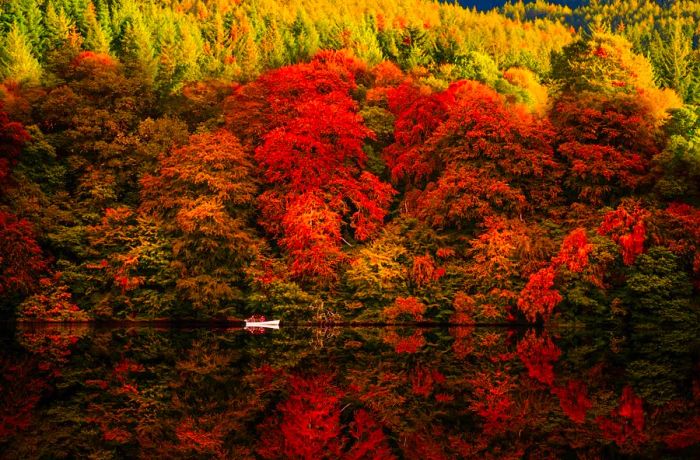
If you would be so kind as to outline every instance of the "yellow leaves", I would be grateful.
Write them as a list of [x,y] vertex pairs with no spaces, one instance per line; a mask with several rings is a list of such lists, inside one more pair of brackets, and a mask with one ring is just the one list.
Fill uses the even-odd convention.
[[371,298],[375,297],[392,298],[394,292],[400,292],[406,289],[407,270],[400,261],[408,254],[404,247],[390,242],[381,237],[368,246],[360,250],[358,255],[351,263],[346,272],[347,281],[350,286],[354,287],[357,291],[356,295],[361,298]]
[[656,122],[655,126],[659,127],[665,123],[670,116],[669,111],[673,109],[681,108],[684,103],[674,90],[666,88],[663,89],[649,88],[648,89],[640,90],[638,92],[639,101],[646,107],[650,114]]
[[508,82],[525,90],[532,101],[531,108],[534,113],[542,116],[546,112],[548,100],[548,92],[546,87],[539,83],[535,74],[528,69],[517,67],[512,67],[504,72],[503,76]]

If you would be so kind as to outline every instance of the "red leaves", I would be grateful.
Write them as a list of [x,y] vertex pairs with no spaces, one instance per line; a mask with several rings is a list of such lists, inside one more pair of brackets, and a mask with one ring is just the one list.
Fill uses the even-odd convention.
[[575,423],[580,424],[584,423],[587,412],[592,406],[585,383],[577,380],[572,380],[567,383],[566,387],[556,387],[552,389],[552,393],[556,395],[559,399],[562,411]]
[[226,433],[216,427],[211,431],[200,428],[194,419],[187,417],[181,421],[175,431],[177,438],[182,445],[181,449],[185,451],[193,451],[202,454],[216,454],[223,455],[223,439]]
[[259,198],[259,208],[262,213],[261,224],[276,237],[287,253],[292,277],[325,282],[334,281],[336,268],[345,259],[340,248],[343,227],[353,230],[355,239],[366,240],[380,228],[394,192],[391,187],[363,169],[366,158],[362,149],[365,139],[372,138],[374,134],[363,125],[362,118],[357,112],[357,105],[348,92],[355,87],[354,77],[365,70],[357,61],[343,53],[323,52],[310,63],[285,67],[268,73],[252,83],[240,89],[231,102],[255,110],[256,118],[244,118],[239,109],[232,111],[229,123],[249,142],[256,145],[255,158],[262,170],[262,176],[269,189]]
[[415,285],[420,288],[438,280],[444,273],[444,269],[438,268],[435,266],[435,262],[431,255],[426,254],[422,256],[415,256],[413,259],[413,264],[411,270],[411,279]]
[[340,458],[342,443],[340,429],[340,411],[339,402],[344,393],[332,383],[333,376],[325,374],[308,378],[292,376],[289,380],[290,394],[288,398],[277,406],[275,413],[280,415],[269,418],[260,428],[264,440],[257,452],[262,458],[279,458],[284,457],[306,459],[327,457]]
[[554,266],[565,265],[571,271],[575,273],[579,273],[585,269],[589,264],[589,260],[588,256],[593,249],[593,245],[589,243],[586,234],[585,229],[581,228],[577,228],[569,233],[562,243],[559,253],[552,261]]
[[309,277],[330,280],[336,279],[336,267],[345,260],[345,256],[340,249],[338,243],[341,237],[340,228],[341,224],[340,215],[332,211],[321,198],[311,193],[301,196],[288,206],[282,220],[283,237],[279,241],[281,246],[287,251],[291,260],[290,264],[291,274],[300,278]]
[[93,67],[115,67],[116,63],[114,59],[107,54],[90,51],[83,51],[76,56],[71,63],[74,67],[78,68],[82,66]]
[[684,427],[676,432],[666,435],[663,439],[666,445],[673,449],[682,449],[691,446],[700,442],[700,416],[696,416],[684,422]]
[[21,123],[11,121],[7,113],[4,109],[4,103],[0,99],[0,193],[4,192],[2,188],[5,184],[18,157],[24,144],[30,140],[30,136]]
[[73,302],[72,295],[68,287],[60,281],[60,274],[56,274],[51,278],[42,278],[39,283],[40,287],[39,292],[25,300],[20,306],[18,310],[18,316],[20,320],[29,321],[46,321],[51,322],[74,321],[85,321],[89,320],[88,314],[82,310]]
[[395,141],[383,154],[395,181],[404,181],[411,186],[426,185],[416,201],[416,210],[408,210],[436,227],[464,227],[495,213],[519,214],[529,207],[529,200],[536,200],[539,206],[554,201],[559,193],[556,180],[560,174],[558,165],[554,159],[551,144],[553,133],[546,121],[533,118],[526,110],[517,106],[509,107],[498,93],[484,85],[475,82],[463,81],[451,85],[446,91],[430,95],[421,94],[418,88],[405,84],[397,88],[389,98],[389,105],[396,114]]
[[383,431],[382,427],[368,411],[361,409],[355,413],[353,422],[350,425],[350,434],[355,442],[350,450],[343,457],[344,460],[359,460],[366,459],[389,460],[395,458],[390,449],[387,438]]
[[436,369],[428,369],[418,366],[410,376],[411,386],[413,394],[427,398],[432,393],[435,384],[440,384],[445,382],[445,376]]
[[600,416],[595,419],[603,436],[607,439],[615,441],[619,446],[623,446],[626,442],[641,443],[647,438],[643,431],[645,422],[644,417],[643,402],[641,398],[635,394],[632,388],[629,385],[624,388],[617,408],[612,411],[609,417]]
[[480,416],[484,418],[484,434],[490,434],[501,433],[505,432],[509,424],[514,417],[514,402],[510,394],[515,386],[510,376],[497,371],[493,374],[483,372],[478,374],[471,382],[474,386],[474,398],[468,407]]
[[532,275],[519,297],[517,303],[518,307],[525,315],[528,320],[532,322],[536,321],[539,314],[546,321],[551,314],[554,308],[562,299],[558,291],[552,288],[554,284],[555,270],[551,267],[547,267],[536,272]]
[[563,97],[555,106],[551,117],[557,129],[559,140],[558,152],[568,164],[568,170],[564,185],[578,193],[578,199],[594,204],[601,204],[612,195],[618,195],[623,191],[633,191],[647,183],[650,159],[659,151],[655,140],[656,122],[649,109],[633,97],[625,95],[609,96],[587,93],[586,98]]
[[42,256],[42,252],[35,238],[32,224],[25,219],[21,219],[11,213],[0,210],[0,295],[10,292],[29,292],[35,285],[37,276],[46,269],[46,263]]
[[692,261],[695,285],[700,289],[700,209],[694,207],[686,204],[678,203],[672,203],[662,214],[661,218],[664,225],[668,226],[669,236],[666,242],[671,250],[678,254],[685,256]]
[[631,201],[621,205],[614,211],[607,213],[598,229],[598,233],[602,235],[610,235],[614,241],[620,245],[622,249],[623,261],[625,265],[633,265],[637,256],[644,252],[644,244],[646,237],[646,226],[645,221],[650,217],[650,213],[642,207],[640,203],[635,201]]
[[424,304],[414,297],[397,297],[395,300],[393,305],[384,309],[383,316],[390,321],[394,321],[402,315],[409,315],[416,321],[422,321],[426,307]]
[[528,371],[528,375],[532,378],[540,382],[551,386],[554,381],[553,363],[557,361],[561,352],[549,337],[538,337],[534,330],[530,330],[518,344],[517,350],[518,355]]

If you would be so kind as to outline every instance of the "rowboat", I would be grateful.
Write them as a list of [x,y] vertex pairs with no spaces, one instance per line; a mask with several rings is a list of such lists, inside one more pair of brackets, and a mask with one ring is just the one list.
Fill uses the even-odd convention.
[[262,328],[279,329],[279,320],[267,321],[249,321],[245,320],[245,328]]

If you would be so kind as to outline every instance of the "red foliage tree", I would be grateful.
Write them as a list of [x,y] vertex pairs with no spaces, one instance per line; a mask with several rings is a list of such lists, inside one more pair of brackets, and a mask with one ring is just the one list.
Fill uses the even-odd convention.
[[622,250],[623,262],[627,265],[632,265],[638,256],[644,252],[644,245],[646,238],[646,221],[650,216],[649,211],[645,210],[638,201],[627,201],[620,205],[616,210],[609,212],[604,216],[603,220],[598,229],[598,233],[602,235],[610,235],[615,242],[619,244]]
[[395,142],[384,150],[384,158],[391,172],[392,180],[396,182],[404,181],[409,184],[419,184],[429,178],[437,167],[436,158],[432,158],[422,152],[421,147],[432,135],[439,125],[447,119],[448,111],[455,101],[455,93],[460,84],[453,85],[444,92],[432,93],[429,88],[417,86],[408,81],[398,86],[387,91],[387,101],[389,110],[396,115],[394,134]]
[[402,315],[409,315],[416,321],[422,321],[426,308],[426,306],[415,297],[397,297],[394,302],[393,305],[384,309],[383,314],[389,321],[394,321]]
[[356,87],[355,76],[364,69],[346,54],[325,52],[309,63],[285,67],[268,73],[254,82],[239,89],[230,102],[232,107],[228,121],[231,128],[255,149],[255,158],[262,170],[262,177],[268,189],[260,198],[261,223],[266,230],[277,237],[289,256],[291,272],[294,277],[331,281],[335,278],[335,267],[342,258],[340,247],[343,230],[350,231],[357,240],[367,240],[381,225],[394,192],[391,187],[363,169],[366,157],[362,149],[364,140],[374,135],[364,125],[349,91]]
[[29,292],[34,287],[37,276],[47,268],[46,262],[42,256],[42,252],[35,238],[32,224],[25,219],[21,219],[11,213],[0,210],[0,296],[13,292]]
[[556,182],[561,169],[554,159],[551,143],[553,133],[546,120],[538,119],[522,107],[506,105],[504,98],[486,86],[475,82],[463,81],[451,85],[446,91],[427,96],[418,94],[405,85],[398,88],[390,104],[398,114],[396,124],[396,142],[385,150],[385,157],[395,181],[405,178],[412,184],[427,184],[424,191],[416,200],[414,213],[437,227],[464,227],[498,211],[517,215],[528,208],[530,201],[543,205],[553,202],[560,193]]
[[552,261],[554,266],[564,265],[569,270],[573,272],[578,273],[585,269],[589,263],[589,253],[593,250],[593,246],[589,242],[584,228],[578,228],[569,233],[562,243],[560,250],[556,257]]
[[4,109],[4,105],[2,100],[0,100],[0,193],[2,193],[2,188],[5,184],[11,172],[12,167],[16,161],[24,144],[30,140],[30,136],[21,123],[17,122],[11,121],[7,113]]
[[638,101],[634,96],[622,95],[611,96],[586,92],[582,97],[566,96],[560,99],[553,108],[551,118],[557,131],[558,141],[558,153],[568,166],[564,181],[566,187],[578,194],[577,198],[587,203],[600,204],[609,198],[639,189],[648,182],[650,161],[659,150],[656,139],[657,121],[647,106]]
[[551,314],[554,308],[562,299],[561,295],[557,290],[553,289],[555,274],[555,270],[551,267],[547,267],[538,271],[531,275],[525,287],[521,292],[517,302],[518,307],[525,315],[528,320],[532,322],[536,321],[539,314],[546,321]]

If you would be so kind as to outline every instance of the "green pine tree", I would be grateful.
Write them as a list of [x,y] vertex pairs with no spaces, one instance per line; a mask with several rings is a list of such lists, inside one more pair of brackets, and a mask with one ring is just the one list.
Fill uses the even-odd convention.
[[2,48],[0,48],[0,73],[4,77],[20,82],[33,83],[35,84],[39,82],[41,76],[42,70],[38,61],[32,53],[31,45],[28,39],[22,32],[19,26],[13,25],[10,31],[4,39]]

